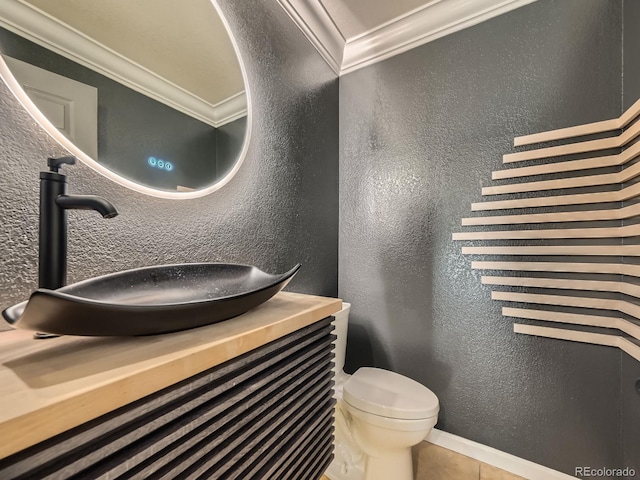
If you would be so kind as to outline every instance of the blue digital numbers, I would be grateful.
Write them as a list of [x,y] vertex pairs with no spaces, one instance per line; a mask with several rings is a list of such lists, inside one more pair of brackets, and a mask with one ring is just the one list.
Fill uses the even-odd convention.
[[174,166],[171,162],[156,158],[157,157],[148,157],[148,158],[147,162],[150,167],[155,168],[169,172],[173,170]]

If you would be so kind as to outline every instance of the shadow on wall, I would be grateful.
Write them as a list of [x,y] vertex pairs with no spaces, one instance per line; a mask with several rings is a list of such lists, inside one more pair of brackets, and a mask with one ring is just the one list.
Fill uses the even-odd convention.
[[352,306],[349,322],[348,331],[347,348],[345,360],[345,369],[346,373],[352,374],[362,366],[372,366],[376,365],[382,368],[389,368],[387,355],[381,342],[376,337],[372,337],[367,326],[368,321],[362,322],[357,320],[357,318],[354,314],[354,306]]

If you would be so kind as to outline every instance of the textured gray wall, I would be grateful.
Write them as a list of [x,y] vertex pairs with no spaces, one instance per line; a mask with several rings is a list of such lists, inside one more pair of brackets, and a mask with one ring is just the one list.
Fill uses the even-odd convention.
[[624,109],[629,108],[636,100],[640,99],[640,63],[639,59],[640,51],[640,32],[638,29],[638,22],[640,22],[640,2],[632,0],[624,0],[623,3],[623,68],[623,105]]
[[461,231],[460,218],[471,216],[470,203],[481,200],[480,187],[491,185],[491,171],[501,169],[502,154],[513,151],[513,136],[616,117],[621,113],[621,75],[622,1],[605,0],[542,0],[340,78],[340,201],[339,296],[353,304],[347,353],[348,370],[367,363],[391,368],[424,383],[436,393],[442,403],[438,428],[571,474],[577,465],[622,465],[620,430],[620,353],[615,349],[513,334],[512,319],[502,317],[499,302],[490,301],[490,287],[480,285],[480,272],[470,269],[471,258],[460,254],[462,243],[450,240],[453,231]]
[[[209,261],[249,263],[271,273],[284,272],[298,261],[304,265],[287,290],[333,296],[337,295],[338,141],[338,81],[324,61],[275,2],[220,0],[221,5],[236,35],[247,69],[254,110],[253,133],[245,162],[233,180],[222,189],[201,199],[177,201],[153,198],[129,190],[95,173],[83,164],[68,169],[70,192],[103,195],[118,208],[120,216],[105,221],[92,211],[69,212],[69,282],[122,269],[161,263]],[[29,117],[4,85],[0,84],[0,223],[3,227],[0,236],[0,305],[7,306],[26,298],[36,286],[37,263],[38,173],[44,167],[47,156],[64,153]]]
[[[640,389],[636,389],[636,381],[640,381],[640,362],[621,352],[621,416],[623,420],[621,428],[623,451],[623,464],[640,472]],[[640,98],[640,31],[638,27],[640,23],[640,3],[636,0],[624,0],[623,5],[623,108],[627,109]],[[638,243],[638,239],[631,239],[634,243]]]

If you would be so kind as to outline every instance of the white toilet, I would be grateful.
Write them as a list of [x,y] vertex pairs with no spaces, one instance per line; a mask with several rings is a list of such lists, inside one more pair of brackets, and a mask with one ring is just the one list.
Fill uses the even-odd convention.
[[334,460],[325,474],[330,480],[413,480],[411,447],[425,439],[436,423],[440,405],[436,395],[420,383],[393,372],[376,368],[363,367],[350,376],[343,371],[350,304],[343,303],[343,309],[335,315],[334,325],[337,338],[335,352],[335,377],[337,404],[336,408]]

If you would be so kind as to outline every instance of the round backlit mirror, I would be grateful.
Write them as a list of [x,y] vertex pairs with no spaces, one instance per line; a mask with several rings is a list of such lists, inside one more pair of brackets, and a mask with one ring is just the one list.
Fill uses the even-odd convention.
[[31,114],[58,142],[95,170],[132,189],[156,196],[171,198],[192,198],[208,194],[226,184],[240,167],[247,147],[250,127],[250,102],[243,66],[234,40],[214,1],[203,0],[4,0],[0,4],[0,75]]

